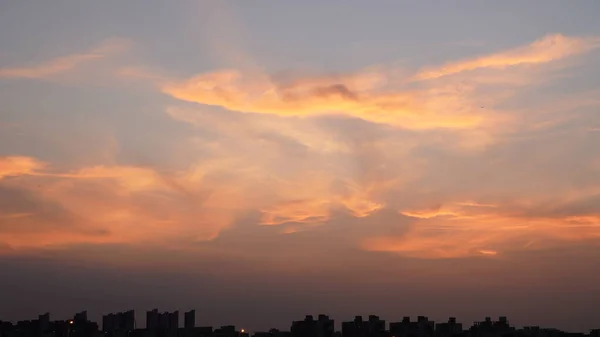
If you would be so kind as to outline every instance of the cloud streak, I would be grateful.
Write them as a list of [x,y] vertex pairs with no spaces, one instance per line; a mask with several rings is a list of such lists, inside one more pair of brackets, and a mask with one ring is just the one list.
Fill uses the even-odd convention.
[[55,58],[51,60],[37,64],[20,67],[12,67],[0,68],[0,78],[13,79],[19,78],[28,79],[43,79],[52,77],[72,70],[87,63],[108,57],[120,53],[129,48],[130,43],[128,40],[115,38],[104,41],[99,46],[95,47],[88,51],[83,53],[72,54]]
[[428,80],[482,68],[501,69],[514,66],[543,64],[573,56],[585,53],[600,46],[600,38],[594,37],[571,37],[560,34],[551,34],[533,42],[529,45],[507,51],[471,59],[446,64],[442,66],[423,70],[416,75],[416,80]]
[[422,258],[457,258],[477,256],[501,256],[505,253],[512,253],[520,251],[546,249],[572,242],[582,242],[600,239],[600,207],[594,207],[586,209],[579,206],[585,204],[587,199],[583,198],[574,202],[563,201],[555,204],[549,208],[542,203],[530,204],[483,205],[470,203],[455,203],[424,210],[402,211],[401,214],[415,219],[411,230],[402,237],[374,237],[366,239],[361,244],[363,248],[370,251],[389,252],[409,257]]

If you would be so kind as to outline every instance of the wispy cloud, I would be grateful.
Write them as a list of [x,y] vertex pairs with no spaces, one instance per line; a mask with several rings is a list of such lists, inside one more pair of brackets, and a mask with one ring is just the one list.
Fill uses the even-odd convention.
[[67,72],[89,62],[97,60],[120,53],[129,48],[130,43],[127,39],[115,39],[105,40],[99,45],[84,53],[77,53],[59,57],[42,63],[25,66],[0,68],[0,78],[15,78],[38,79],[47,78]]
[[440,67],[435,67],[421,71],[416,75],[416,79],[421,80],[434,79],[440,77],[481,68],[493,68],[500,69],[515,66],[541,64],[551,62],[587,52],[600,46],[600,38],[594,37],[585,38],[564,36],[560,34],[552,34],[544,37],[526,46],[490,55],[446,64]]
[[[481,255],[494,256],[516,251],[551,248],[569,242],[578,242],[600,238],[600,207],[584,209],[580,206],[586,203],[590,196],[584,196],[576,201],[563,201],[549,207],[543,203],[527,204],[509,204],[490,207],[459,203],[449,204],[426,210],[402,211],[401,214],[417,219],[410,231],[403,236],[395,237],[373,237],[362,241],[362,248],[373,251],[393,252],[404,256],[422,258],[457,258]],[[592,200],[596,200],[598,196],[592,196]]]

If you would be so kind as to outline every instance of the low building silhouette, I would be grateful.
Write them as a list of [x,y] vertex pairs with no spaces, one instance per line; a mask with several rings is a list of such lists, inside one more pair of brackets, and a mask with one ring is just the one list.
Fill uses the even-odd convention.
[[459,335],[463,332],[463,328],[462,324],[457,322],[455,317],[450,317],[447,323],[437,323],[435,327],[435,337],[450,337]]
[[405,316],[401,322],[390,323],[390,334],[395,337],[433,337],[435,332],[435,322],[431,321],[425,316],[418,316],[417,321],[413,323],[408,316]]
[[380,319],[377,315],[370,315],[367,321],[363,321],[362,316],[356,316],[353,321],[345,322],[342,323],[342,333],[341,333],[343,337],[381,337],[385,336],[386,332],[386,326],[385,321]]
[[312,315],[307,315],[304,320],[300,321],[293,321],[291,328],[291,333],[293,337],[333,337],[334,333],[334,320],[330,319],[327,315],[320,314],[317,320],[314,319]]
[[[508,319],[503,316],[494,321],[489,317],[475,323],[467,330],[452,316],[447,322],[436,324],[424,316],[419,316],[416,321],[411,321],[410,317],[405,317],[399,322],[390,323],[388,331],[384,320],[375,315],[370,315],[366,321],[360,316],[355,316],[354,320],[341,323],[341,331],[335,331],[333,319],[326,315],[319,315],[316,320],[312,315],[307,315],[303,320],[293,322],[289,332],[272,329],[267,332],[255,332],[253,337],[600,337],[600,329],[591,330],[589,334],[564,332],[559,330],[536,327],[526,327],[519,329],[510,326]],[[86,311],[75,313],[73,319],[50,321],[50,313],[43,314],[32,320],[22,320],[15,323],[0,320],[0,337],[250,337],[249,333],[243,329],[237,330],[234,325],[226,325],[216,329],[209,327],[196,327],[194,309],[184,313],[184,326],[180,328],[178,311],[160,313],[155,309],[146,313],[147,320],[145,329],[136,329],[134,310],[104,315],[102,333],[98,328],[98,324],[89,320]]]
[[479,322],[475,322],[473,326],[469,330],[469,335],[472,337],[507,337],[515,335],[515,328],[511,327],[506,317],[502,316],[496,321],[492,321],[491,317],[486,317],[484,321]]
[[240,332],[236,331],[236,329],[234,325],[224,325],[226,326],[221,326],[221,327],[214,330],[211,336],[216,337],[239,337]]
[[253,337],[290,337],[292,336],[291,332],[287,331],[281,331],[277,329],[271,329],[267,332],[257,332],[253,334]]

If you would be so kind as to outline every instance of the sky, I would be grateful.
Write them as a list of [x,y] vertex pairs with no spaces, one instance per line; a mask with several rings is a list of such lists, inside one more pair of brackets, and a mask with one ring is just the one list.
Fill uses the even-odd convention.
[[252,331],[288,327],[292,320],[324,312],[340,322],[356,315],[377,314],[389,321],[422,314],[441,322],[454,315],[465,325],[488,316],[507,316],[516,326],[539,325],[577,331],[599,328],[600,274],[600,66],[600,3],[596,1],[297,1],[52,1],[0,1],[0,258],[1,320],[29,319],[49,310],[54,318],[65,318],[85,308],[96,321],[105,313],[136,309],[139,325],[144,325],[144,310],[197,310],[198,325],[234,324]]

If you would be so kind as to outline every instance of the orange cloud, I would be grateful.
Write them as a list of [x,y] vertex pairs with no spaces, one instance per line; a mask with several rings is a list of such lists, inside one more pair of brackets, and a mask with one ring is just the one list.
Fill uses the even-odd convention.
[[123,166],[96,166],[64,173],[45,172],[35,159],[23,157],[0,158],[3,176],[24,175],[22,180],[3,180],[0,186],[0,197],[11,202],[0,203],[0,215],[0,226],[7,226],[0,234],[0,241],[16,249],[43,246],[58,246],[81,243],[147,243],[178,246],[193,242],[214,239],[220,232],[232,224],[241,211],[247,211],[245,189],[239,190],[244,184],[223,185],[209,178],[213,168],[199,165],[187,171],[160,174],[153,169]]
[[409,210],[399,212],[403,215],[410,217],[424,219],[429,219],[439,217],[462,218],[469,218],[476,214],[481,214],[481,212],[474,212],[475,208],[483,208],[485,213],[485,208],[496,207],[495,205],[487,204],[482,204],[474,202],[459,202],[452,204],[439,206],[431,209],[417,210],[413,211]]
[[548,35],[530,44],[530,45],[499,53],[447,64],[441,67],[436,67],[424,70],[418,73],[415,78],[419,80],[433,79],[462,72],[469,71],[481,68],[490,68],[501,69],[518,65],[539,64],[551,62],[587,52],[600,46],[600,38],[587,38],[571,37],[558,34]]
[[166,112],[172,118],[176,120],[188,123],[200,128],[208,128],[211,130],[218,131],[222,136],[239,139],[244,138],[246,142],[254,142],[264,140],[269,135],[280,135],[310,149],[312,151],[330,153],[343,152],[347,153],[351,151],[350,147],[344,142],[334,137],[322,128],[315,124],[305,120],[290,120],[278,118],[256,118],[259,117],[272,117],[270,116],[251,116],[251,118],[244,118],[240,121],[229,118],[223,118],[222,114],[207,113],[203,110],[178,107],[169,107]]
[[575,242],[600,238],[600,213],[596,214],[576,216],[547,215],[531,213],[540,210],[540,206],[529,205],[532,209],[514,206],[494,207],[475,205],[468,203],[456,203],[431,210],[403,211],[402,214],[418,219],[412,226],[410,231],[401,237],[375,237],[364,240],[361,244],[362,248],[370,251],[393,252],[407,257],[428,258],[456,258],[474,256],[494,256],[513,251],[549,248],[565,242]]
[[[184,81],[172,81],[161,86],[163,92],[181,100],[222,107],[229,110],[241,112],[306,117],[330,114],[343,114],[373,122],[414,129],[453,128],[459,129],[476,127],[482,124],[489,118],[473,105],[458,106],[459,98],[446,95],[442,92],[428,91],[423,92],[404,90],[379,90],[375,88],[382,75],[365,74],[365,78],[353,77],[302,79],[283,84],[275,84],[264,76],[250,77],[233,70],[228,70],[199,75]],[[448,104],[456,105],[458,109],[448,110]]]
[[10,157],[0,157],[0,180],[5,177],[23,175],[33,174],[45,167],[45,164],[35,159],[30,157],[16,156]]
[[164,189],[164,184],[161,180],[160,177],[154,170],[145,168],[120,166],[113,167],[101,166],[96,166],[82,169],[70,174],[63,174],[58,176],[70,178],[89,179],[111,179],[117,181],[130,191],[138,191],[148,189]]
[[315,223],[322,223],[330,219],[330,201],[326,200],[294,200],[296,201],[284,202],[262,210],[261,223],[263,225],[280,225],[286,223],[302,223],[306,224]]
[[[15,249],[44,246],[59,246],[83,243],[142,243],[175,246],[196,241],[212,240],[234,223],[238,216],[252,210],[262,209],[261,225],[280,225],[286,223],[296,223],[307,227],[327,221],[333,209],[341,208],[358,217],[365,217],[384,206],[372,200],[372,196],[378,192],[375,188],[364,189],[349,181],[341,180],[342,190],[331,189],[336,178],[330,173],[291,172],[268,182],[269,190],[263,195],[257,192],[264,188],[264,171],[260,165],[250,165],[240,157],[218,157],[200,162],[185,170],[160,173],[153,169],[133,166],[95,166],[62,172],[44,170],[45,166],[35,159],[26,157],[10,157],[1,159],[3,176],[22,175],[24,179],[4,181],[0,188],[0,197],[17,200],[16,195],[26,199],[5,205],[8,209],[0,209],[0,223],[6,223],[11,229],[0,234],[0,240]],[[293,198],[305,198],[297,202]],[[292,231],[287,226],[284,232]],[[298,226],[295,231],[304,229]]]
[[[515,93],[496,90],[495,94],[474,92],[481,85],[502,83],[521,84],[532,82],[523,80],[522,74],[506,74],[489,78],[479,75],[472,82],[458,81],[433,85],[409,83],[405,80],[396,80],[396,70],[373,67],[353,74],[317,76],[300,75],[287,78],[274,78],[263,73],[238,71],[230,69],[201,74],[185,80],[164,81],[160,84],[162,92],[181,100],[219,107],[238,112],[304,117],[339,114],[396,127],[419,130],[436,129],[474,130],[494,125],[510,117],[493,110],[492,105],[505,98]],[[527,46],[491,55],[424,70],[416,74],[416,79],[431,79],[481,68],[502,68],[525,64],[539,64],[551,62],[592,50],[600,45],[600,38],[570,37],[557,34],[547,36]],[[489,135],[480,132],[470,134],[468,143],[478,142],[489,143]],[[484,111],[481,106],[489,106]]]
[[[238,116],[234,119],[223,118],[223,113],[211,113],[195,109],[169,108],[167,114],[177,120],[187,122],[201,129],[219,132],[221,143],[213,143],[216,158],[223,163],[227,163],[228,156],[238,159],[223,166],[224,170],[235,170],[238,177],[246,181],[264,181],[268,175],[268,191],[273,194],[261,201],[253,204],[261,210],[261,225],[279,225],[289,223],[296,223],[306,225],[327,222],[333,209],[345,211],[357,217],[365,217],[385,206],[382,202],[373,200],[375,196],[389,185],[399,183],[395,180],[382,182],[377,181],[360,184],[356,182],[355,172],[350,172],[344,162],[328,162],[329,170],[322,171],[311,168],[318,162],[325,160],[331,155],[354,156],[356,149],[346,140],[337,139],[310,121],[290,119]],[[301,155],[297,159],[290,155],[290,149],[302,149]],[[261,148],[260,152],[248,157],[245,148],[252,149]],[[239,172],[238,167],[243,167],[250,172]],[[282,172],[277,169],[282,164]]]
[[[347,188],[343,191],[334,191],[330,187],[335,178],[329,176],[330,181],[323,181],[323,176],[318,180],[304,179],[301,187],[284,183],[273,186],[279,195],[278,199],[289,200],[291,201],[278,201],[262,210],[261,225],[279,225],[287,223],[315,224],[325,222],[329,220],[334,209],[341,209],[356,217],[366,217],[383,208],[384,204],[372,201],[372,195],[379,191],[373,191],[367,192],[360,189],[351,182],[344,182]],[[296,200],[290,198],[306,195],[306,199]]]
[[[288,223],[313,224],[323,223],[327,221],[331,218],[331,211],[336,208],[340,208],[346,211],[353,216],[361,218],[368,216],[384,207],[383,203],[378,203],[372,200],[366,195],[362,195],[358,193],[354,193],[337,195],[331,192],[329,195],[321,196],[326,198],[322,199],[294,200],[286,202],[279,202],[272,206],[262,209],[261,225],[280,225]],[[299,230],[297,225],[294,231]]]
[[85,53],[68,55],[56,58],[52,60],[35,65],[25,66],[27,67],[0,68],[0,78],[20,78],[35,79],[46,78],[69,71],[81,65],[90,61],[101,59],[107,56],[116,54],[121,52],[129,47],[129,41],[122,39],[109,39],[98,46]]

